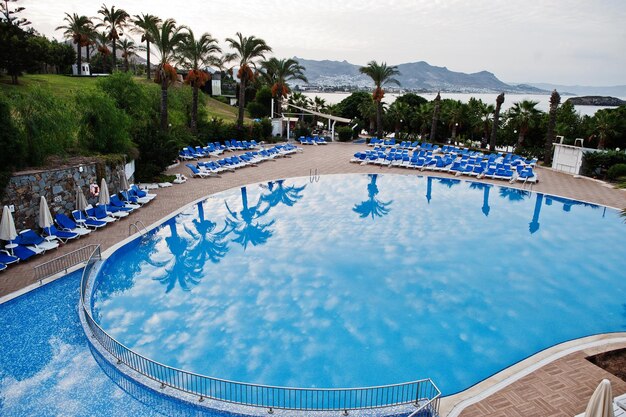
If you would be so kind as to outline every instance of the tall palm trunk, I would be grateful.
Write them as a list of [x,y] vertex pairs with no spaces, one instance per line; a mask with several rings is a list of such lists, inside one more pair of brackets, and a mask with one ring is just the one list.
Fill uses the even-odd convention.
[[483,124],[483,136],[481,139],[481,146],[483,149],[487,147],[487,144],[489,136],[489,121],[490,120],[486,119]]
[[518,135],[517,148],[521,147],[523,144],[525,137],[527,128],[521,127]]
[[454,141],[456,137],[457,131],[457,127],[458,127],[456,123],[452,126],[451,138],[453,142]]
[[88,43],[86,46],[86,61],[89,62],[90,60],[90,47]]
[[167,92],[168,85],[168,81],[166,77],[165,71],[161,68],[161,101],[161,128],[164,132],[168,130],[168,110],[167,112],[168,104],[168,90]]
[[77,74],[80,75],[81,75],[82,56],[82,47],[79,42],[78,44],[77,42]]
[[434,101],[435,101],[430,135],[430,142],[434,142],[436,138],[436,131],[439,118],[441,98],[439,92]]
[[193,89],[192,103],[191,126],[191,130],[194,135],[197,134],[197,128],[198,106],[198,99],[199,87],[198,87],[196,82],[194,82]]
[[376,115],[377,131],[377,135],[380,139],[381,138],[383,137],[382,118],[382,100],[377,100],[377,110]]
[[147,64],[146,70],[147,74],[147,79],[150,80],[151,78],[150,56],[150,42],[146,40],[146,44],[147,58],[146,56]]
[[555,130],[558,106],[560,103],[560,96],[556,90],[554,90],[551,95],[550,102],[549,118],[544,151],[544,164],[547,165],[551,164],[552,158],[552,150],[553,144],[556,140],[556,132]]
[[116,66],[117,57],[116,52],[116,43],[115,39],[113,39],[112,46],[112,66],[111,73],[115,72]]
[[489,149],[492,153],[495,151],[496,143],[497,132],[499,123],[499,116],[502,104],[503,104],[505,95],[502,93],[496,98],[496,106],[494,114],[492,130],[490,140],[490,144]]
[[240,131],[243,127],[244,113],[245,89],[246,80],[245,78],[245,74],[242,74],[241,83],[240,81],[239,100],[239,104],[238,115],[237,126]]

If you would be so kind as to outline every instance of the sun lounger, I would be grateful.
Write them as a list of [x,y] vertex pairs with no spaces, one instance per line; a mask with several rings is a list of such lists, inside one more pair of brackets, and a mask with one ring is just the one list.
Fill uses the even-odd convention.
[[11,255],[7,250],[0,250],[0,263],[7,265],[9,265],[15,263],[19,261],[19,257]]
[[18,257],[20,261],[25,261],[36,255],[43,253],[44,251],[40,249],[32,248],[20,245],[16,245],[16,246],[8,250],[16,257]]
[[110,198],[110,205],[115,207],[129,209],[130,213],[131,212],[142,207],[138,204],[134,204],[129,202],[125,202],[120,199],[117,195],[112,195]]
[[211,176],[211,173],[207,171],[203,171],[199,169],[195,166],[191,164],[186,164],[186,166],[190,169],[192,173],[192,177],[201,178],[207,178]]
[[66,243],[70,240],[78,238],[80,236],[76,233],[62,230],[58,230],[54,225],[43,229],[44,233],[48,236],[57,238],[59,240],[64,243]]
[[43,252],[48,250],[57,249],[59,245],[58,241],[52,237],[45,238],[30,229],[25,229],[19,233],[16,239],[11,242],[12,243],[24,246],[36,252],[38,251],[34,249],[39,249]]
[[117,218],[111,217],[107,211],[101,206],[93,207],[90,205],[88,205],[85,211],[88,217],[108,223],[111,223],[117,221]]
[[88,216],[81,211],[75,210],[72,211],[72,215],[77,223],[81,226],[89,227],[95,230],[104,227],[109,223],[107,221],[101,220]]
[[75,233],[79,235],[79,236],[83,236],[89,234],[92,230],[85,227],[78,226],[75,222],[65,215],[60,213],[55,216],[55,220],[60,229],[69,232]]
[[157,197],[157,195],[156,194],[152,194],[140,189],[137,185],[133,184],[132,184],[130,189],[131,195],[134,195],[140,198],[144,198],[145,197],[151,200]]

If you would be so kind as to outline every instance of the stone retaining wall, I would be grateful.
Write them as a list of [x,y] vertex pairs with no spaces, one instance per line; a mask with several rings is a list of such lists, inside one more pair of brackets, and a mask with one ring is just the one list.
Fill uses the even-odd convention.
[[[75,207],[76,186],[81,187],[89,203],[93,204],[97,203],[97,197],[92,196],[89,191],[89,186],[93,181],[100,185],[97,171],[97,163],[92,163],[68,168],[18,173],[12,177],[6,189],[1,205],[13,205],[15,209],[13,214],[17,231],[27,228],[38,229],[39,202],[42,195],[46,198],[53,217],[57,213],[64,213],[69,215]],[[124,172],[124,165],[112,167],[104,165],[104,175],[111,195],[118,191],[119,185],[119,179],[118,172]]]

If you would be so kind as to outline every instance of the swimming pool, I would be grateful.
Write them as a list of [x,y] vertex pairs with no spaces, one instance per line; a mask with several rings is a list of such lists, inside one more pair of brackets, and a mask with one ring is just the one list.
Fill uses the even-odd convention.
[[350,387],[392,384],[430,376],[446,395],[456,393],[538,351],[564,341],[593,334],[620,331],[626,328],[625,227],[615,210],[542,194],[447,178],[389,175],[332,175],[312,182],[307,178],[282,180],[225,191],[186,209],[142,239],[135,240],[111,255],[102,268],[92,297],[94,318],[115,338],[142,355],[174,367],[221,378],[262,384],[305,387]]

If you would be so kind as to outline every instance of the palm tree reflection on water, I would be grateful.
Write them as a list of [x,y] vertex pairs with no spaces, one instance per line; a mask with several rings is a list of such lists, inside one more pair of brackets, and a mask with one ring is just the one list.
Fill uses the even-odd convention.
[[389,214],[390,210],[389,206],[393,203],[393,200],[387,202],[383,202],[377,199],[376,197],[379,192],[377,184],[376,185],[378,174],[369,174],[370,182],[367,187],[368,193],[368,199],[354,206],[352,210],[362,218],[370,217],[374,219],[377,217],[382,217]]

